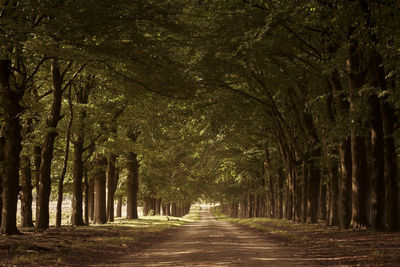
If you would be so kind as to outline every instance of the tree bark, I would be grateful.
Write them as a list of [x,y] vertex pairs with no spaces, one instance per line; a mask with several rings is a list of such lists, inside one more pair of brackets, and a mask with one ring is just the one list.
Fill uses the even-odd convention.
[[265,158],[264,167],[266,178],[267,181],[269,186],[268,190],[269,196],[268,195],[270,210],[269,217],[274,218],[276,217],[275,200],[275,194],[274,177],[271,172],[272,170],[270,157],[268,148],[266,145],[264,149],[265,154]]
[[306,223],[307,219],[307,213],[308,205],[307,207],[308,192],[307,185],[309,184],[308,177],[308,167],[306,161],[303,161],[302,168],[302,211],[301,222]]
[[[74,142],[74,150],[73,173],[73,192],[72,209],[71,224],[77,226],[84,225],[83,216],[83,194],[82,190],[83,174],[83,164],[82,157],[84,152],[85,130],[85,120],[87,115],[85,106],[78,112],[77,121],[78,127],[75,134],[76,138]],[[78,86],[76,93],[76,100],[78,104],[84,105],[88,103],[89,95],[93,85],[93,79],[90,75],[85,86]]]
[[30,158],[27,156],[23,156],[21,159],[22,163],[21,174],[21,192],[20,196],[21,204],[21,227],[32,227],[34,226],[32,218],[32,180],[31,178],[32,176]]
[[281,167],[278,170],[277,176],[278,186],[278,210],[277,208],[278,214],[278,218],[281,219],[283,218],[283,188],[284,180],[283,171]]
[[85,225],[89,225],[89,188],[88,172],[87,167],[84,166],[84,189],[85,193],[84,206],[84,221]]
[[17,202],[18,198],[19,182],[20,153],[22,149],[21,140],[22,142],[21,132],[20,115],[23,108],[18,104],[22,98],[24,91],[11,90],[9,80],[11,74],[10,69],[10,61],[6,60],[0,60],[0,99],[2,102],[1,113],[3,117],[4,146],[3,151],[2,186],[2,216],[0,232],[6,234],[15,234],[19,233],[16,224]]
[[69,153],[70,141],[70,136],[73,119],[73,110],[71,98],[71,87],[69,90],[68,98],[70,114],[70,118],[67,131],[66,138],[65,153],[64,158],[63,167],[59,181],[58,188],[58,194],[56,216],[56,228],[61,227],[62,217],[62,208],[63,194],[64,182],[68,164]]
[[[5,139],[3,136],[2,127],[0,127],[0,166],[2,166],[4,159],[4,154],[3,152],[5,144]],[[2,184],[3,180],[2,178],[3,172],[1,167],[0,170],[0,205],[1,211],[3,206],[2,197]],[[0,212],[0,228],[1,226],[2,216],[2,212]]]
[[106,213],[106,176],[107,158],[100,155],[95,161],[94,166],[96,166],[94,172],[94,220],[93,220],[95,224],[104,224],[107,222]]
[[63,90],[62,89],[62,75],[61,75],[57,59],[53,57],[51,70],[52,76],[52,91],[53,97],[52,101],[51,112],[46,121],[46,130],[41,157],[41,163],[39,171],[40,178],[39,179],[39,203],[38,210],[39,216],[37,219],[36,227],[39,229],[47,229],[49,226],[49,204],[51,189],[51,167],[53,156],[53,152],[54,142],[57,135],[57,130],[56,128],[58,123],[61,118],[60,114],[62,97]]
[[137,160],[137,156],[135,153],[131,152],[128,155],[127,169],[128,169],[127,192],[127,219],[138,219],[137,206],[138,181],[138,178],[139,164]]
[[33,149],[33,157],[34,165],[35,185],[36,195],[35,200],[36,204],[35,213],[36,222],[38,217],[39,219],[39,208],[38,210],[39,202],[39,180],[40,178],[39,171],[41,163],[41,157],[42,147],[38,145],[35,145]]
[[94,180],[93,178],[89,180],[88,191],[88,212],[89,218],[92,222],[94,219],[94,201],[95,203],[94,196]]
[[110,154],[107,158],[108,163],[107,164],[107,221],[109,222],[113,222],[114,220],[114,204],[115,184],[115,180],[116,170],[115,165],[116,157],[114,154]]
[[122,195],[119,195],[117,198],[117,204],[116,217],[120,217],[118,218],[122,217]]

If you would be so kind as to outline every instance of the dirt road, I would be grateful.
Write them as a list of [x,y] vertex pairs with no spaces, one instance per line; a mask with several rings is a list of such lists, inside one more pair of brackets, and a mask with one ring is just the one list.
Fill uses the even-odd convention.
[[152,244],[149,248],[139,251],[125,258],[121,259],[122,264],[113,266],[318,266],[312,260],[296,255],[296,252],[287,247],[283,247],[275,244],[267,239],[260,233],[235,226],[227,222],[216,221],[208,210],[200,211],[201,219],[197,222],[180,227],[178,231],[173,231],[159,243]]

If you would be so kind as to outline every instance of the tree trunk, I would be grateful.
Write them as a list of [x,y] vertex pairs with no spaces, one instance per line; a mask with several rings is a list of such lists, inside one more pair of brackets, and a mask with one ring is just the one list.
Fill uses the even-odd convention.
[[[3,137],[2,128],[1,126],[0,129],[0,166],[2,166],[4,158],[4,154],[3,152],[5,144],[5,138]],[[1,167],[0,170],[0,205],[1,211],[3,206],[2,199],[2,181],[3,183],[2,175],[3,173]],[[0,212],[0,228],[1,226],[2,216],[2,212]]]
[[95,224],[104,224],[107,222],[106,213],[106,176],[107,158],[101,156],[95,160],[94,167],[95,165],[94,178],[94,220],[93,220]]
[[70,114],[70,118],[67,131],[66,140],[65,154],[64,157],[63,167],[60,179],[59,178],[58,191],[57,208],[56,215],[56,227],[61,227],[62,217],[62,209],[63,193],[63,189],[65,177],[67,169],[69,154],[70,141],[70,137],[73,119],[73,110],[71,98],[71,88],[69,89],[68,98]]
[[281,219],[283,218],[283,211],[284,213],[283,206],[283,190],[284,178],[282,169],[281,166],[278,170],[277,176],[278,186],[278,210],[277,208],[278,214],[278,218]]
[[328,164],[329,186],[329,211],[327,225],[331,226],[335,226],[339,225],[339,189],[338,164],[332,162],[334,161],[329,159]]
[[399,188],[397,176],[398,172],[397,162],[398,158],[396,151],[395,141],[393,136],[394,132],[394,125],[396,121],[394,111],[387,102],[383,102],[382,107],[384,131],[385,154],[384,158],[385,162],[385,167],[386,195],[386,228],[391,231],[400,230],[399,197]]
[[[84,206],[84,221],[85,225],[89,225],[89,188],[88,171],[87,167],[84,166],[84,189],[85,193]],[[93,191],[92,192],[93,194]]]
[[38,216],[39,218],[39,208],[38,210],[39,202],[39,180],[40,178],[39,171],[41,163],[41,157],[42,147],[38,145],[35,145],[33,151],[34,168],[35,182],[36,195],[35,200],[36,204],[35,213],[36,223],[37,221]]
[[308,191],[307,193],[308,197],[307,204],[307,222],[310,223],[316,223],[318,220],[319,197],[320,181],[321,177],[321,173],[318,167],[317,166],[317,162],[314,161],[316,160],[312,160],[310,161],[309,162],[309,166],[308,171],[309,183],[307,187]]
[[108,156],[107,161],[108,161],[107,168],[107,221],[109,222],[113,222],[114,220],[114,204],[115,184],[116,169],[115,166],[116,156],[112,154]]
[[21,134],[20,116],[22,109],[19,104],[24,92],[11,90],[9,82],[10,72],[10,61],[6,60],[0,60],[0,98],[2,102],[2,108],[4,140],[2,178],[2,216],[0,233],[15,234],[19,233],[16,224],[17,202],[18,199],[19,183],[20,153],[22,149],[21,142],[22,141]]
[[32,227],[34,226],[32,218],[32,181],[31,176],[32,176],[30,159],[27,155],[22,157],[21,182],[21,227]]
[[88,208],[89,218],[92,222],[94,218],[94,200],[94,180],[93,178],[89,180],[88,193]]
[[55,57],[52,61],[52,89],[53,97],[52,101],[51,112],[46,121],[46,130],[41,157],[41,163],[39,171],[39,203],[38,210],[39,216],[37,219],[36,227],[39,229],[47,229],[49,226],[49,204],[51,189],[51,167],[53,155],[53,148],[55,139],[57,135],[57,130],[56,128],[58,123],[61,118],[60,113],[63,89],[62,91],[62,77],[59,68],[57,59]]
[[270,213],[267,215],[271,218],[275,218],[276,214],[275,205],[275,192],[274,181],[274,177],[271,172],[272,170],[268,147],[266,146],[264,147],[265,157],[264,168],[266,177],[266,181],[267,181],[269,186],[268,190],[269,196],[268,195],[270,209]]
[[325,220],[327,219],[327,187],[325,183],[323,182],[321,182],[320,189],[320,219]]
[[128,169],[127,192],[127,219],[138,219],[137,206],[138,181],[138,178],[139,164],[137,160],[137,156],[135,153],[131,152],[128,155],[127,169]]
[[368,225],[367,212],[367,208],[369,202],[368,197],[368,180],[366,152],[365,143],[364,138],[352,133],[351,136],[352,165],[352,215],[351,224],[353,228],[359,228]]
[[117,204],[116,217],[117,217],[121,218],[122,216],[122,195],[119,195],[117,198]]
[[302,168],[302,201],[301,199],[302,205],[302,211],[301,222],[306,223],[307,219],[307,209],[308,189],[307,187],[309,183],[308,178],[308,169],[306,161],[303,161]]
[[[76,139],[73,143],[74,145],[73,180],[73,190],[72,209],[71,224],[75,226],[79,226],[84,225],[83,216],[83,194],[82,190],[83,172],[83,163],[82,158],[84,150],[85,132],[85,120],[87,115],[85,106],[77,114],[78,128],[76,131]],[[93,80],[91,76],[89,76],[86,86],[79,86],[76,92],[76,102],[82,105],[87,105],[90,92],[93,85]]]
[[160,215],[161,202],[161,198],[156,198],[156,204],[155,211],[155,215]]
[[352,166],[351,147],[351,143],[349,137],[348,139],[344,139],[340,141],[339,151],[341,164],[341,179],[340,202],[340,212],[341,210],[340,219],[340,226],[345,229],[349,227],[351,221],[352,211]]

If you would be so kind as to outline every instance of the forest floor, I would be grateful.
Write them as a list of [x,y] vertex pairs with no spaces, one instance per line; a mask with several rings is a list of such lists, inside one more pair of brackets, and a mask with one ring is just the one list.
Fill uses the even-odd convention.
[[[262,218],[242,219],[228,218],[216,212],[214,217],[207,208],[190,214],[191,218],[167,218],[161,216],[143,217],[139,220],[118,220],[114,223],[100,226],[51,228],[43,232],[37,232],[32,229],[23,229],[24,236],[0,236],[0,266],[173,266],[344,266],[400,266],[400,233],[388,233],[369,230],[343,230],[318,224],[299,224],[291,221]],[[192,217],[200,213],[200,220],[195,222]]]
[[313,258],[314,261],[324,266],[328,265],[333,266],[400,266],[400,232],[379,232],[368,229],[348,229],[344,230],[336,227],[328,227],[321,223],[315,224],[306,224],[298,223],[288,220],[283,220],[263,218],[257,218],[241,219],[229,218],[221,214],[217,210],[212,213],[220,220],[247,227],[264,235],[267,239],[271,240],[280,245],[296,251],[296,256]]
[[108,223],[104,225],[96,225],[75,227],[67,226],[59,228],[51,227],[48,230],[40,232],[33,228],[21,228],[22,235],[16,235],[10,236],[4,235],[0,235],[0,266],[87,266],[93,264],[111,264],[119,261],[122,256],[129,254],[137,250],[148,247],[152,242],[159,241],[164,234],[162,232],[167,232],[184,224],[197,220],[198,212],[194,212],[182,218],[159,216],[143,216],[136,220],[127,220],[118,218],[112,223]]

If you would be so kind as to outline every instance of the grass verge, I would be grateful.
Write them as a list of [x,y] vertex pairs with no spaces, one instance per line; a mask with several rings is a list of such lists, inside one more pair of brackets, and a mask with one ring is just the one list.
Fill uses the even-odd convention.
[[98,264],[117,263],[122,256],[147,247],[153,242],[157,242],[162,239],[166,230],[174,228],[190,222],[194,222],[198,217],[198,208],[193,208],[191,213],[181,218],[168,216],[144,216],[137,220],[128,220],[116,218],[115,222],[102,225],[96,225],[77,227],[73,227],[51,228],[46,231],[39,232],[31,228],[20,229],[24,235],[12,236],[0,235],[0,266],[72,266],[89,264]]
[[231,222],[235,224],[254,229],[263,233],[269,239],[271,239],[283,246],[287,246],[295,250],[301,255],[312,258],[324,265],[340,265],[363,266],[399,266],[400,260],[400,233],[386,232],[379,232],[368,229],[340,229],[336,227],[327,227],[321,223],[315,224],[308,224],[298,223],[288,220],[283,220],[267,218],[232,218],[228,217],[222,213],[219,207],[214,207],[212,211],[213,216],[219,220],[223,220]]

